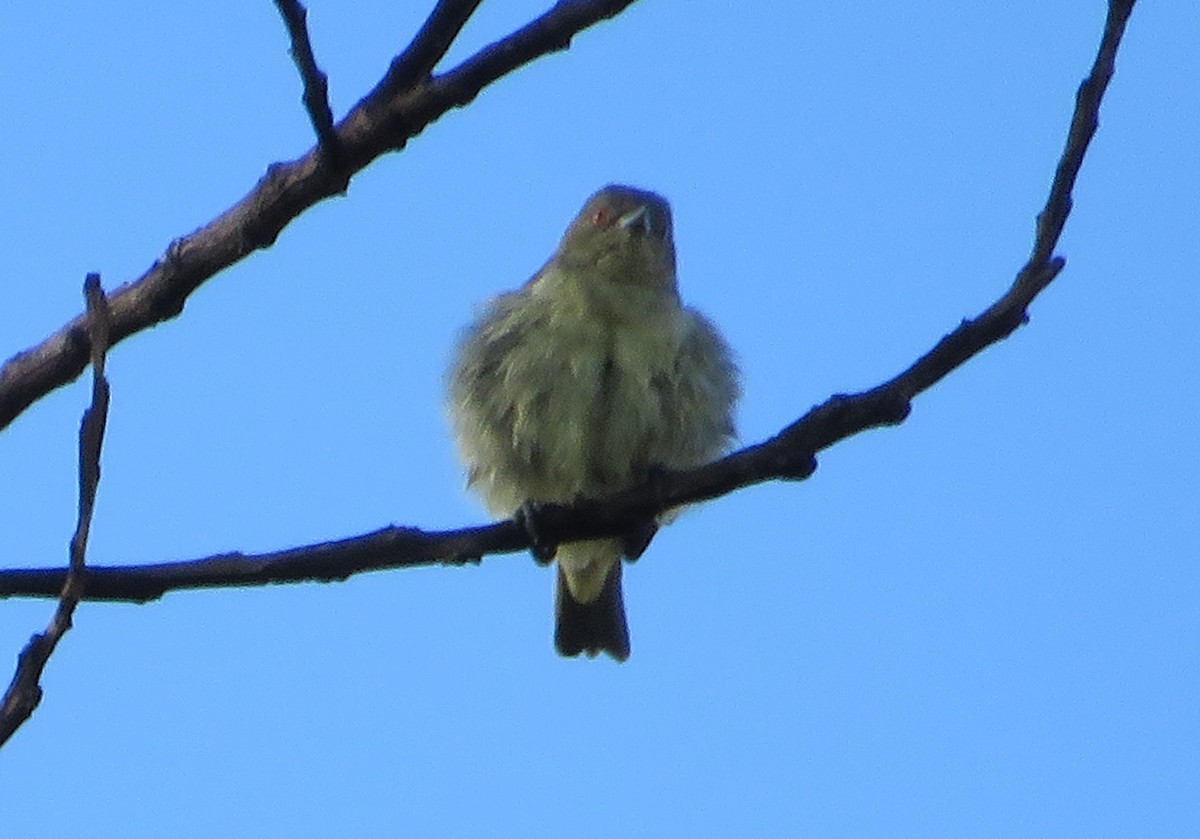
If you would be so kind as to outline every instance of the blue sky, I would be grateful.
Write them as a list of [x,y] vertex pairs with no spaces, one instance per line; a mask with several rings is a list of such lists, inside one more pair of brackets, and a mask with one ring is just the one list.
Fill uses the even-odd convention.
[[[1191,836],[1200,831],[1200,443],[1196,443],[1200,240],[1200,5],[1176,0],[1136,8],[1060,249],[1068,267],[1032,307],[1030,324],[920,397],[904,426],[858,436],[826,453],[811,481],[757,486],[686,513],[625,576],[634,654],[628,663],[560,660],[551,650],[552,575],[524,556],[493,557],[478,567],[394,571],[334,584],[172,594],[147,606],[84,604],[44,677],[45,700],[0,756],[0,832],[13,836],[827,836]],[[828,395],[877,385],[998,297],[1026,258],[1080,82],[1091,63],[1105,15],[1100,1],[819,5],[644,2],[499,83],[354,179],[347,196],[314,207],[262,251],[204,285],[178,318],[121,344],[108,361],[113,401],[89,561],[141,563],[306,544],[399,524],[446,529],[486,520],[464,487],[443,416],[441,377],[457,332],[486,297],[522,282],[542,263],[587,194],[613,180],[660,191],[673,201],[682,293],[723,327],[745,373],[738,428],[747,444],[767,437]],[[272,161],[296,158],[313,144],[284,30],[271,2],[13,4],[0,11],[4,225],[0,225],[0,356],[36,343],[80,310],[83,274],[99,270],[108,289],[139,276],[166,247],[243,196]],[[75,516],[75,433],[89,390],[84,379],[45,398],[0,435],[0,566],[62,565]],[[309,28],[339,117],[374,83],[420,22],[428,3],[313,3]],[[448,60],[461,59],[543,10],[545,2],[484,3]],[[53,610],[49,601],[0,602],[0,653],[8,663]]]

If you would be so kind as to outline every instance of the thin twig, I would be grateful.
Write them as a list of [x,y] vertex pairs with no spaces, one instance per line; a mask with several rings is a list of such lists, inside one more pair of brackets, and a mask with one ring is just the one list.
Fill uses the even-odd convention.
[[303,103],[317,135],[319,146],[332,166],[341,166],[341,151],[339,139],[334,129],[333,118],[328,98],[328,80],[326,74],[317,67],[307,27],[307,9],[297,0],[274,0],[288,30],[291,46],[289,51],[300,73],[303,84]]
[[0,745],[4,744],[34,711],[42,698],[40,678],[49,659],[64,634],[71,628],[73,612],[85,593],[85,555],[100,475],[100,459],[109,403],[109,387],[104,371],[111,329],[109,312],[98,274],[88,274],[84,284],[93,374],[91,406],[85,410],[81,424],[79,446],[79,498],[77,524],[69,546],[69,565],[61,581],[58,606],[46,630],[33,636],[19,655],[17,669],[0,705]]
[[393,60],[388,71],[374,92],[399,92],[427,79],[436,65],[444,56],[482,0],[440,0],[418,33],[403,52]]
[[[316,147],[295,161],[274,164],[245,197],[202,228],[169,244],[165,254],[139,279],[122,286],[109,296],[114,345],[135,333],[180,314],[188,297],[207,280],[256,250],[269,247],[288,224],[314,204],[345,191],[350,178],[386,152],[397,151],[445,112],[468,103],[489,84],[539,57],[567,48],[575,35],[598,22],[617,15],[636,0],[563,0],[530,24],[487,47],[468,60],[431,80],[421,76],[408,87],[396,91],[381,82],[334,127],[342,149],[342,165],[334,167]],[[35,346],[13,356],[0,369],[0,430],[5,427],[32,403],[81,374],[89,358],[85,317],[81,315]],[[414,66],[422,65],[435,55],[451,25],[463,15],[444,12],[445,29],[426,24],[422,32],[431,31]]]

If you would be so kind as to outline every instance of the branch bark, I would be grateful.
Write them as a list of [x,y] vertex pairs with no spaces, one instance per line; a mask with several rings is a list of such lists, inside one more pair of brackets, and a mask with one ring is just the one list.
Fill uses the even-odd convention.
[[[568,507],[548,505],[538,513],[537,529],[540,539],[551,544],[624,534],[663,510],[724,495],[746,486],[776,479],[803,480],[815,472],[818,452],[867,429],[899,424],[910,414],[911,400],[989,346],[1004,339],[1028,320],[1027,307],[1064,267],[1064,259],[1052,256],[1072,207],[1071,193],[1098,122],[1100,103],[1115,70],[1115,58],[1134,0],[1111,0],[1099,50],[1089,74],[1080,85],[1069,132],[1045,205],[1038,215],[1032,253],[1006,292],[976,318],[965,320],[899,375],[869,390],[850,395],[836,394],[770,439],[698,469],[664,473],[649,483],[603,501]],[[260,585],[271,583],[339,580],[366,571],[480,560],[483,555],[521,551],[530,547],[528,532],[520,522],[510,520],[486,526],[436,532],[393,526],[352,538],[264,554],[227,553],[186,561],[133,566],[92,567],[86,571],[86,599],[144,602],[176,589]],[[61,569],[18,569],[0,571],[0,596],[54,596],[67,572]]]

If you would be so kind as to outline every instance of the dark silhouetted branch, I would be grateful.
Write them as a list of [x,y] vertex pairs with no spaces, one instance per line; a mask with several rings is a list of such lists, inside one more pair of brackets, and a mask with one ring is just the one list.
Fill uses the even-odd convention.
[[482,0],[440,0],[408,47],[392,63],[387,73],[371,94],[386,96],[406,89],[417,83],[427,80],[438,62],[442,59]]
[[[1065,261],[1052,255],[1071,209],[1071,192],[1096,127],[1101,100],[1114,71],[1115,54],[1133,3],[1112,2],[1096,62],[1080,88],[1068,138],[1044,209],[1039,213],[1032,255],[1008,290],[978,317],[964,321],[901,374],[870,390],[851,395],[835,395],[772,438],[698,469],[660,474],[651,482],[603,501],[569,507],[547,505],[538,509],[536,530],[540,539],[550,544],[630,533],[655,514],[680,505],[714,498],[748,485],[776,479],[804,480],[816,470],[816,454],[838,442],[870,428],[900,424],[909,414],[912,399],[987,347],[1002,340],[1027,320],[1027,306],[1061,272]],[[87,570],[86,598],[143,602],[175,589],[257,585],[288,582],[340,580],[364,571],[474,561],[487,554],[522,551],[530,546],[528,530],[511,520],[486,526],[439,532],[397,527],[343,540],[259,555],[229,553],[188,561],[124,567],[92,567]],[[60,569],[0,570],[0,596],[51,596],[61,587],[65,571]],[[474,61],[490,61],[482,52]]]
[[317,67],[307,27],[307,9],[296,0],[275,0],[277,6],[288,30],[291,43],[290,53],[300,73],[303,85],[303,95],[302,99],[317,136],[319,146],[332,166],[341,166],[340,144],[334,128],[332,112],[329,104],[327,75]]

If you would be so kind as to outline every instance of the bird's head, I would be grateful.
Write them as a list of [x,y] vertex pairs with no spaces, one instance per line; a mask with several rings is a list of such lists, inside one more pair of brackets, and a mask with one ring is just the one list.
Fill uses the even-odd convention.
[[600,281],[659,290],[675,294],[675,257],[671,213],[668,202],[658,194],[623,185],[608,185],[590,197],[563,236],[556,257],[561,266],[573,272],[582,271]]

